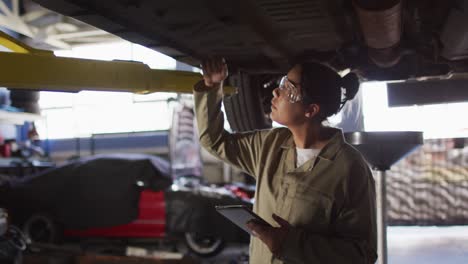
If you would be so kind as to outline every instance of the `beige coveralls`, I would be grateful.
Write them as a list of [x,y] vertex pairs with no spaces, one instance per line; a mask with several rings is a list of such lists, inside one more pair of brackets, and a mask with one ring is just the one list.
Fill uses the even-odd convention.
[[226,162],[243,170],[257,179],[254,212],[274,226],[278,226],[272,217],[273,212],[288,221],[294,227],[289,231],[278,257],[273,256],[269,249],[258,238],[252,237],[250,247],[250,263],[256,264],[267,263],[317,263],[329,264],[340,263],[374,263],[376,259],[376,244],[375,191],[374,182],[370,169],[359,152],[344,141],[343,133],[338,129],[327,145],[322,149],[315,161],[310,160],[298,168],[295,167],[295,146],[291,132],[286,128],[280,128],[232,134],[224,130],[224,119],[221,111],[222,87],[207,90],[203,82],[198,82],[194,90],[195,108],[201,144],[211,153]]

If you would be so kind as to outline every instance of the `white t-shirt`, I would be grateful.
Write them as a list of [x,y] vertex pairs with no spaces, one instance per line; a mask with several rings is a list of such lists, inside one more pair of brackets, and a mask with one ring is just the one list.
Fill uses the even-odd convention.
[[321,149],[317,149],[313,148],[306,149],[298,148],[296,147],[297,158],[296,163],[296,167],[300,167],[301,166],[309,160],[311,159],[315,159],[319,153]]

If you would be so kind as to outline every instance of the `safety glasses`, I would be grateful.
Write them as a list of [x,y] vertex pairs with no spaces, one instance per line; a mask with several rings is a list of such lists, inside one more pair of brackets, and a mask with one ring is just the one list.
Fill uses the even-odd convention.
[[302,101],[302,97],[299,90],[287,77],[288,76],[285,76],[281,78],[278,89],[285,94],[290,103],[295,103]]

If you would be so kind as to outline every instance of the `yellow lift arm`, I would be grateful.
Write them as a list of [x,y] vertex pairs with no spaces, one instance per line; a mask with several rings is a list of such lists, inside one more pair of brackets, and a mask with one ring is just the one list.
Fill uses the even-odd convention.
[[[199,73],[170,70],[155,70],[143,63],[126,61],[105,61],[57,57],[50,51],[35,49],[28,46],[0,31],[0,44],[14,52],[0,52],[0,86],[12,88],[32,89],[54,91],[78,91],[85,90],[130,92],[142,94],[157,92],[191,93],[193,85],[202,78]],[[232,93],[236,90],[232,87],[225,87],[225,93]]]

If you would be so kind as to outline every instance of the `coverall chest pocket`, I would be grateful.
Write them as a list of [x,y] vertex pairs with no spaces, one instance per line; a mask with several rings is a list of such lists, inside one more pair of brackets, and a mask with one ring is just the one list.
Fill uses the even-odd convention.
[[311,188],[306,188],[302,186],[297,186],[296,192],[289,195],[287,199],[290,199],[291,209],[290,219],[291,219],[293,226],[299,227],[314,232],[326,232],[329,226],[332,204],[332,199],[328,196],[318,191]]

